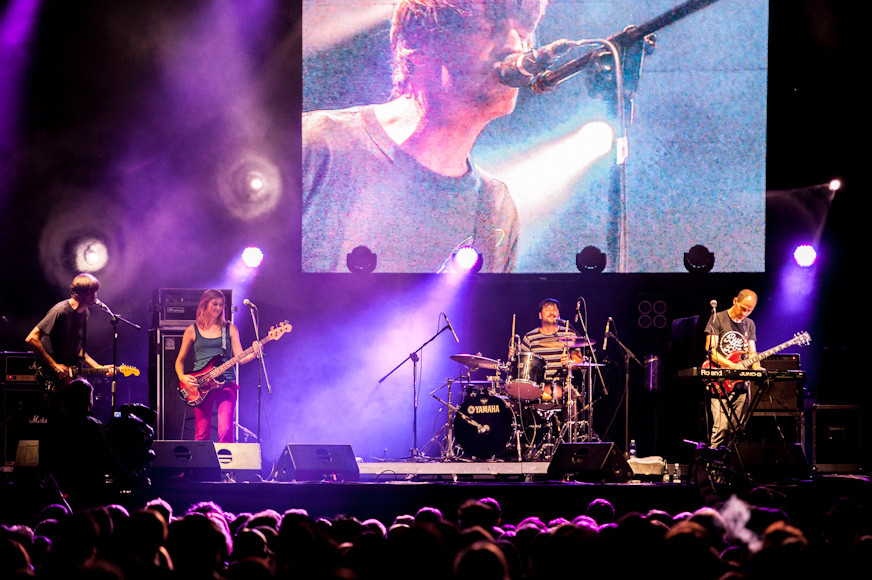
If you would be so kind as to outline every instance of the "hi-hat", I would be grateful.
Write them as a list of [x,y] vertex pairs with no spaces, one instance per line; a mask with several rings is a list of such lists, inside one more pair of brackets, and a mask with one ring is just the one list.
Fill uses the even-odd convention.
[[495,360],[480,355],[464,354],[450,355],[451,359],[472,368],[499,369],[499,362]]

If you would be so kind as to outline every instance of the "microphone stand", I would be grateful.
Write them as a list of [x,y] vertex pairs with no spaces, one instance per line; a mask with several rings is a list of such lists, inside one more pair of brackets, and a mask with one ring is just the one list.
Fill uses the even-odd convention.
[[412,391],[413,399],[412,440],[411,458],[416,459],[422,458],[418,450],[417,433],[417,419],[418,397],[417,372],[417,364],[419,360],[419,353],[431,342],[443,332],[450,327],[446,324],[435,334],[411,353],[383,377],[378,380],[378,384],[382,383],[409,360],[413,363],[412,374],[413,372]]
[[625,420],[624,437],[624,447],[625,451],[629,451],[629,371],[630,361],[633,360],[641,366],[642,364],[629,348],[628,349],[614,333],[609,332],[609,334],[623,351],[625,384],[624,389]]
[[[605,39],[575,41],[576,46],[589,45],[605,46],[606,50],[593,50],[552,70],[547,70],[535,76],[530,86],[534,92],[543,93],[576,74],[589,65],[595,64],[599,67],[600,77],[613,75],[615,87],[614,94],[615,100],[609,102],[618,119],[615,141],[616,157],[609,180],[609,213],[607,243],[607,253],[617,257],[616,271],[626,273],[628,256],[627,239],[627,189],[626,160],[629,154],[625,117],[628,113],[625,103],[630,103],[637,88],[644,56],[652,52],[656,41],[655,32],[719,0],[688,0],[681,4],[643,24],[627,26],[624,30]],[[610,54],[612,58],[611,64],[603,58]]]
[[257,409],[256,441],[260,444],[261,438],[261,415],[262,393],[262,378],[266,382],[268,394],[271,394],[271,389],[265,365],[262,348],[260,344],[260,340],[258,328],[258,318],[255,306],[250,305],[249,311],[251,315],[253,327],[255,335],[255,339],[258,344],[257,355],[260,365],[258,370]]
[[106,304],[101,302],[100,307],[112,318],[113,332],[113,371],[111,385],[111,413],[110,417],[114,417],[116,406],[118,366],[118,325],[119,321],[127,324],[135,329],[140,330],[140,326],[112,312]]

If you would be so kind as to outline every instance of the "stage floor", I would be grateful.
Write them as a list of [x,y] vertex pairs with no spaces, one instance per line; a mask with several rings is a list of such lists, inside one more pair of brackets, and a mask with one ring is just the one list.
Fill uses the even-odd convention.
[[[454,519],[460,506],[469,499],[493,497],[501,504],[504,523],[516,523],[530,515],[548,521],[562,517],[569,519],[583,513],[592,499],[602,498],[612,502],[618,514],[662,509],[672,514],[698,509],[706,503],[700,488],[686,479],[681,483],[648,482],[608,483],[573,481],[550,481],[545,478],[548,462],[435,462],[398,461],[359,464],[361,481],[259,481],[239,482],[195,481],[185,475],[168,479],[153,479],[149,488],[107,497],[105,503],[120,503],[131,509],[142,508],[149,499],[164,498],[178,515],[197,502],[213,501],[230,513],[255,512],[269,508],[280,512],[293,508],[305,509],[312,517],[354,516],[359,519],[376,518],[388,525],[399,515],[410,514],[425,506],[438,508],[448,519]],[[838,497],[849,497],[866,506],[872,505],[872,485],[868,477],[856,475],[817,475],[805,480],[766,485],[775,491],[781,505],[798,520],[821,517]],[[25,521],[45,505],[45,495],[39,496],[33,474],[5,473],[0,492],[0,522]],[[716,490],[719,498],[726,501],[732,493],[747,494],[752,485],[721,487]]]

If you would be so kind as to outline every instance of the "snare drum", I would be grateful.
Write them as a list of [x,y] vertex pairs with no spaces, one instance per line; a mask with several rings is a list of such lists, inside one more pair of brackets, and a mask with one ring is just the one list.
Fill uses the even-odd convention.
[[523,400],[533,400],[541,397],[546,365],[545,359],[538,355],[531,352],[520,352],[515,355],[510,363],[510,372],[506,382],[505,391],[511,396]]
[[492,458],[505,450],[513,434],[514,428],[514,415],[510,406],[502,397],[481,393],[467,397],[456,411],[453,423],[455,439],[466,455],[482,459]]

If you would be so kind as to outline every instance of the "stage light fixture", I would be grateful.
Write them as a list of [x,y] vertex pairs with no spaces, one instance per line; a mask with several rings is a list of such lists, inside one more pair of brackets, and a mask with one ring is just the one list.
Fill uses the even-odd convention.
[[474,247],[470,246],[464,246],[457,250],[453,257],[453,271],[467,271],[473,273],[480,271],[482,266],[482,257]]
[[598,247],[592,246],[586,246],[582,251],[576,254],[576,266],[579,271],[583,273],[599,273],[603,272],[607,264],[607,256]]
[[710,272],[713,268],[715,260],[714,254],[709,251],[707,247],[698,244],[691,247],[689,251],[684,254],[684,265],[687,271],[693,273],[705,273]]
[[257,268],[262,262],[264,255],[262,251],[258,247],[250,246],[243,250],[242,255],[242,260],[245,265],[250,268]]
[[346,264],[349,271],[355,273],[369,273],[375,270],[377,263],[377,255],[365,246],[356,246],[351,252],[346,255]]
[[796,264],[802,267],[811,267],[817,261],[817,253],[814,247],[809,244],[802,244],[795,249],[793,255]]

